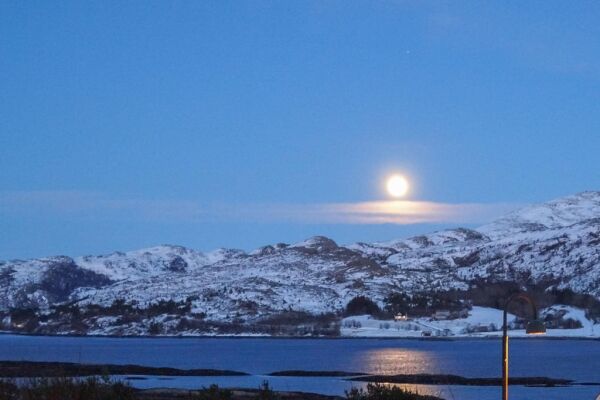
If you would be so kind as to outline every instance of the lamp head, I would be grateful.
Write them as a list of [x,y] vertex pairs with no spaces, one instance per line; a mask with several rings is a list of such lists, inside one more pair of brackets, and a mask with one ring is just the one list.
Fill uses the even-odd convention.
[[546,329],[544,323],[540,320],[533,320],[529,322],[528,323],[526,327],[526,333],[529,334],[544,334],[546,333]]

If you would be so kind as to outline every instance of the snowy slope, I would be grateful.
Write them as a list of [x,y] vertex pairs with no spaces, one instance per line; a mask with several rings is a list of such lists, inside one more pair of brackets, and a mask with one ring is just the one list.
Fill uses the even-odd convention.
[[74,261],[82,267],[107,276],[113,281],[126,280],[134,280],[150,276],[160,275],[167,271],[174,272],[185,272],[192,268],[197,268],[218,261],[209,256],[199,252],[179,246],[162,245],[150,248],[127,252],[115,252],[108,255],[78,257]]
[[588,220],[596,218],[600,218],[600,192],[589,191],[520,209],[478,229],[481,232],[493,238],[505,237],[517,233],[540,231],[551,229],[564,228]]

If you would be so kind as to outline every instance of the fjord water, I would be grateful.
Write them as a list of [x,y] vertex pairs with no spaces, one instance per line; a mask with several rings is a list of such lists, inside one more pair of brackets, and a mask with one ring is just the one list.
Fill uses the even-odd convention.
[[[266,378],[275,389],[340,394],[351,387],[363,385],[338,378],[267,377],[269,373],[285,370],[344,371],[377,374],[452,374],[470,377],[497,377],[500,373],[501,341],[492,339],[430,340],[383,339],[286,339],[252,338],[192,338],[178,339],[63,337],[0,335],[0,360],[52,361],[95,363],[132,364],[181,368],[206,368],[241,371],[252,375],[243,377],[150,377],[144,380],[133,380],[131,384],[141,387],[179,387],[192,388],[215,383],[222,386],[255,387]],[[600,382],[600,340],[556,340],[536,339],[510,339],[510,367],[512,376],[540,376],[571,379],[579,383]],[[600,391],[599,385],[577,385],[563,388],[532,388],[520,386],[511,387],[511,399],[539,398],[552,399],[576,398],[591,399]],[[499,397],[500,389],[495,387],[431,386],[417,385],[418,392],[437,394],[448,399],[494,399]]]

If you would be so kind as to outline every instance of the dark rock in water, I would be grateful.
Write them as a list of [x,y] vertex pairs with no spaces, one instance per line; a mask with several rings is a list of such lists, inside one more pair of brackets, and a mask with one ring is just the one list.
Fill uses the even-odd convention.
[[19,377],[23,378],[34,377],[71,377],[101,375],[150,375],[173,376],[244,376],[249,374],[242,372],[226,370],[202,369],[181,369],[161,367],[151,367],[136,365],[91,364],[85,364],[54,362],[5,361],[0,361],[0,377],[5,378],[12,378]]
[[275,372],[269,374],[269,376],[278,376],[301,377],[341,377],[362,376],[367,374],[359,372],[335,371],[315,371],[293,370],[287,370],[283,371],[279,371]]
[[[370,375],[351,378],[348,380],[356,381],[386,383],[411,384],[449,385],[486,386],[501,386],[502,382],[501,378],[470,378],[454,375],[432,374],[421,374],[407,375],[403,374],[401,375]],[[564,386],[571,385],[574,381],[567,379],[557,379],[545,377],[509,377],[509,385],[516,385],[557,386]]]

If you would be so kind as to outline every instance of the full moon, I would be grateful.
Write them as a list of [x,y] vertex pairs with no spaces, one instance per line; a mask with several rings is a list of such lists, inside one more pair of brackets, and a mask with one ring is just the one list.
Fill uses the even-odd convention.
[[402,197],[407,193],[409,188],[409,184],[407,180],[404,176],[400,175],[394,175],[387,179],[387,190],[389,194],[393,197]]

